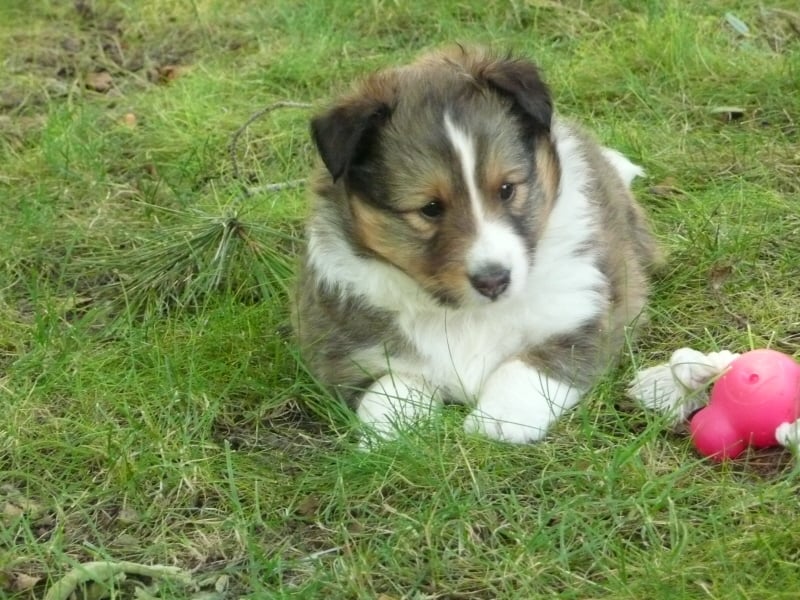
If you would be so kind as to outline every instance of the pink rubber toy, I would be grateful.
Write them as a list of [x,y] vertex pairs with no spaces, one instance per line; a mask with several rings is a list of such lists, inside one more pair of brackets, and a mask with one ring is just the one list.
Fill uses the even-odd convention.
[[749,446],[763,448],[778,445],[775,435],[776,427],[785,422],[795,422],[800,416],[800,365],[787,355],[769,349],[761,349],[748,352],[735,359],[713,386],[708,406],[698,411],[689,423],[694,444],[700,453],[719,461],[736,457]]

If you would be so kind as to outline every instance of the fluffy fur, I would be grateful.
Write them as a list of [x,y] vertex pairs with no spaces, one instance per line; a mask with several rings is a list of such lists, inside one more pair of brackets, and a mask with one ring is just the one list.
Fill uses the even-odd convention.
[[564,411],[573,406],[620,351],[628,325],[639,316],[647,296],[647,271],[658,256],[646,219],[627,188],[640,169],[616,151],[603,148],[577,126],[553,117],[550,93],[531,62],[458,48],[425,56],[408,66],[384,70],[370,77],[312,121],[312,134],[322,161],[314,176],[312,213],[307,224],[307,247],[297,287],[295,325],[302,352],[314,375],[352,401],[361,419],[384,437],[428,414],[444,401],[474,405],[464,428],[497,439],[520,443],[538,440]]

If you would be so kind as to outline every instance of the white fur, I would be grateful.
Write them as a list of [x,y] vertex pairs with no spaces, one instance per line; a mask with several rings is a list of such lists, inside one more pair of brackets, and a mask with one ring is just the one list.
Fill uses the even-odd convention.
[[361,399],[357,412],[360,419],[382,437],[390,437],[405,426],[429,415],[438,403],[438,394],[420,377],[393,372],[383,376],[374,382]]
[[465,185],[467,189],[475,221],[479,222],[483,220],[483,212],[481,200],[475,177],[476,173],[476,155],[474,141],[468,133],[454,125],[449,115],[445,113],[444,120],[445,132],[459,160]]
[[488,379],[479,399],[476,409],[467,417],[464,427],[467,432],[479,432],[490,438],[515,443],[526,443],[540,440],[554,422],[580,399],[581,391],[547,376],[519,360],[511,360],[498,367]]
[[[369,304],[392,313],[399,329],[421,356],[421,360],[412,362],[392,357],[393,373],[415,373],[418,381],[426,382],[423,388],[442,389],[455,400],[471,404],[476,401],[486,415],[507,421],[521,420],[523,428],[539,430],[554,419],[542,417],[545,411],[540,397],[531,407],[512,414],[500,396],[510,390],[520,398],[527,383],[538,380],[534,375],[521,376],[515,367],[516,384],[489,383],[498,368],[528,347],[543,342],[552,336],[572,332],[605,311],[607,281],[595,265],[593,255],[578,250],[595,239],[596,215],[584,189],[589,168],[581,153],[578,141],[565,126],[555,123],[553,135],[563,174],[558,197],[519,290],[491,302],[454,309],[440,306],[409,277],[394,267],[356,255],[337,230],[323,215],[318,215],[309,226],[309,262],[323,283],[341,289],[343,294],[360,296]],[[384,353],[377,347],[354,358],[368,372],[384,372],[387,364],[374,362]],[[562,411],[576,402],[579,390],[570,390],[568,396],[551,399]],[[529,434],[518,434],[502,424],[496,437],[515,439],[536,437]],[[547,379],[548,389],[567,390],[567,385]],[[410,395],[421,386],[405,385]],[[527,388],[532,399],[543,394]],[[403,395],[401,388],[395,388],[391,394]]]
[[628,158],[618,151],[610,148],[604,147],[602,150],[604,156],[612,165],[618,173],[626,186],[630,186],[633,180],[637,177],[644,175],[644,171],[640,166],[633,163]]

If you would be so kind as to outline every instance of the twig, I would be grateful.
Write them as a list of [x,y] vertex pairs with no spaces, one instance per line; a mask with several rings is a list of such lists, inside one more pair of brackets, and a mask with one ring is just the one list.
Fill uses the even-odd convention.
[[338,546],[314,552],[306,556],[299,559],[301,561],[310,561],[315,560],[329,554],[340,553],[344,547]]
[[[241,187],[246,196],[251,196],[253,192],[248,187],[241,183],[239,166],[236,154],[236,151],[239,139],[244,132],[252,123],[268,113],[281,108],[311,108],[312,104],[292,101],[278,101],[263,108],[252,114],[238,130],[233,135],[229,147],[229,154],[233,169],[233,174],[235,179],[240,182]],[[284,186],[286,184],[269,184],[277,186]],[[269,191],[284,189],[283,187],[279,187]],[[285,186],[289,188],[294,186]]]
[[261,186],[255,186],[247,188],[250,195],[261,193],[281,191],[286,189],[290,189],[302,186],[307,182],[307,178],[290,180],[283,182],[266,184]]
[[735,321],[738,326],[744,329],[749,328],[749,322],[746,317],[737,313],[730,308],[726,299],[725,295],[722,290],[722,281],[718,282],[712,282],[710,285],[710,290],[712,295],[723,311]]
[[192,584],[192,579],[188,572],[177,567],[157,565],[146,565],[123,561],[118,562],[102,561],[80,564],[69,572],[51,587],[45,595],[44,600],[67,600],[78,586],[89,581],[105,582],[122,573],[126,573],[153,578],[168,578],[175,579],[187,585]]

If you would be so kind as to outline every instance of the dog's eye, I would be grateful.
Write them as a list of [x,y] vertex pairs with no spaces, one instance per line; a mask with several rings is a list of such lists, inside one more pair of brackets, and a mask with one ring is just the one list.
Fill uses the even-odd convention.
[[425,217],[429,219],[435,219],[439,217],[443,214],[444,210],[444,204],[439,200],[432,200],[420,209],[420,213]]
[[499,199],[504,202],[508,202],[515,196],[516,188],[514,184],[506,182],[501,185],[498,192]]

